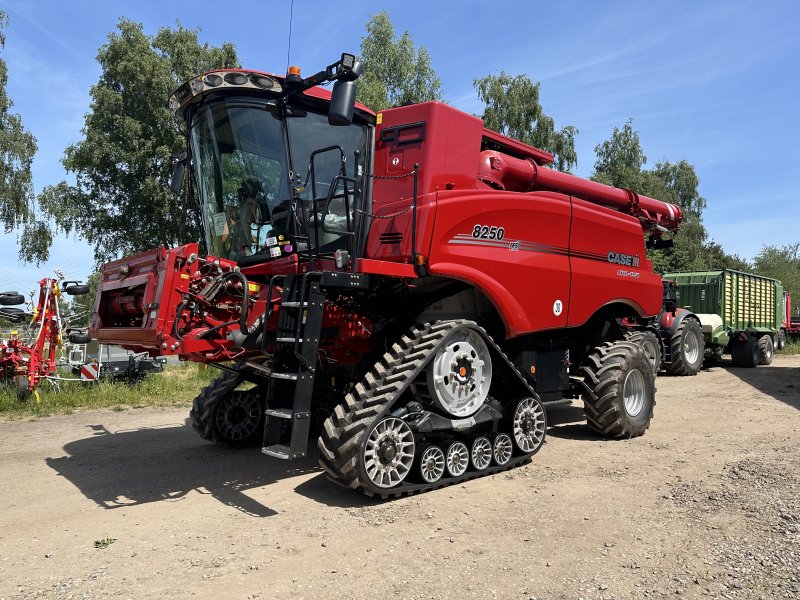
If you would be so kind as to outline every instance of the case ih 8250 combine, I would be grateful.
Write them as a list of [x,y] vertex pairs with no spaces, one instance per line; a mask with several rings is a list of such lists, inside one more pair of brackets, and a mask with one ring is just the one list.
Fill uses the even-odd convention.
[[[320,463],[332,480],[371,495],[392,496],[438,487],[520,464],[541,447],[547,427],[543,402],[582,397],[589,425],[608,437],[637,437],[648,428],[654,405],[654,375],[651,364],[626,326],[658,334],[655,318],[662,309],[662,283],[646,258],[643,232],[656,244],[662,232],[676,232],[682,216],[677,206],[545,168],[552,155],[484,128],[481,120],[435,101],[374,113],[353,103],[360,66],[350,54],[305,80],[294,67],[285,78],[239,69],[206,72],[178,88],[169,103],[186,134],[186,155],[178,162],[172,188],[179,191],[185,165],[189,171],[189,191],[202,213],[208,257],[199,255],[197,243],[144,253],[104,265],[90,333],[101,342],[216,365],[224,372],[197,396],[190,415],[195,429],[206,439],[236,446],[263,440],[263,453],[285,460],[306,456],[310,434],[318,437]],[[332,93],[317,86],[334,80]]]

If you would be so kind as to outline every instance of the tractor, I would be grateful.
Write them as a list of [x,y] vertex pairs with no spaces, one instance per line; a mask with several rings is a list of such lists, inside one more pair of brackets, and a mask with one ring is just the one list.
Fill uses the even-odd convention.
[[361,65],[352,54],[341,59],[307,78],[292,66],[284,77],[240,68],[206,72],[178,87],[168,103],[185,135],[185,151],[177,158],[170,188],[189,197],[201,217],[205,239],[174,248],[163,247],[103,264],[89,333],[100,342],[216,366],[222,373],[195,398],[190,414],[193,427],[205,440],[234,446],[261,445],[263,454],[287,461],[308,456],[310,441],[316,440],[321,467],[332,481],[371,496],[394,497],[437,488],[526,463],[542,446],[547,430],[546,405],[582,399],[589,426],[604,436],[630,439],[649,428],[655,402],[654,368],[633,332],[657,333],[663,282],[653,271],[644,246],[668,246],[683,217],[679,206],[549,169],[554,155],[485,128],[481,119],[435,101],[374,112],[354,101]]

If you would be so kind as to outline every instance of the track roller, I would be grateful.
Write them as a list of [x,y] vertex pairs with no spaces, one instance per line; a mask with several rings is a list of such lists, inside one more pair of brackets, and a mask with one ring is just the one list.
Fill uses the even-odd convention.
[[421,479],[427,483],[435,483],[442,477],[445,471],[445,454],[439,447],[434,445],[426,448],[423,452],[420,458],[420,464],[419,466]]
[[447,450],[446,459],[447,470],[450,475],[454,477],[458,477],[462,475],[466,472],[469,462],[469,451],[464,443],[459,441],[451,444]]
[[484,436],[479,436],[473,441],[470,454],[471,462],[474,468],[479,471],[483,471],[490,466],[492,458],[492,445],[488,438]]

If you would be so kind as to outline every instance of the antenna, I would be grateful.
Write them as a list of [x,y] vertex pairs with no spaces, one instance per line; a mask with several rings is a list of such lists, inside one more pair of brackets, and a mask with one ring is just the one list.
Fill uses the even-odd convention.
[[290,7],[289,32],[288,38],[287,59],[287,64],[286,71],[288,71],[290,64],[291,39],[292,35],[293,11],[294,0],[291,0]]

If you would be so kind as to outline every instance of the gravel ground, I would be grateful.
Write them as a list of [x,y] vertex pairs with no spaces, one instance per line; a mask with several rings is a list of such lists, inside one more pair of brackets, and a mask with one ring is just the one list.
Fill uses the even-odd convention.
[[531,463],[511,471],[423,495],[379,503],[331,485],[320,473],[314,457],[294,464],[264,458],[257,450],[231,451],[202,442],[185,424],[185,411],[151,409],[87,413],[0,425],[0,598],[190,597],[201,598],[508,598],[512,599],[733,598],[800,598],[800,356],[777,356],[772,366],[748,370],[722,365],[688,378],[659,378],[655,420],[645,437],[624,441],[603,440],[587,430],[577,406],[554,410],[547,444]]

